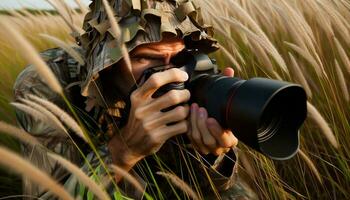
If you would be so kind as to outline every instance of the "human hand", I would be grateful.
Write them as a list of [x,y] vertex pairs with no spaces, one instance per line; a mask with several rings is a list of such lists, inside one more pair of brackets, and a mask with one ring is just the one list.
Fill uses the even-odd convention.
[[[130,168],[147,155],[157,152],[166,140],[176,135],[184,133],[188,131],[188,123],[186,119],[189,113],[189,105],[180,105],[169,111],[164,112],[163,109],[186,102],[190,99],[190,93],[187,89],[181,90],[172,90],[157,98],[152,98],[152,94],[161,87],[169,83],[178,82],[185,82],[188,78],[187,73],[177,68],[173,68],[165,71],[152,74],[148,80],[131,94],[131,107],[128,121],[125,127],[121,130],[121,134],[115,134],[115,135],[109,145],[112,152],[112,155],[116,164],[125,168]],[[170,123],[172,125],[166,125]]]
[[[213,118],[208,118],[208,114],[205,108],[199,106],[195,103],[191,104],[190,118],[191,130],[187,132],[187,134],[191,141],[194,148],[204,154],[212,153],[215,155],[219,155],[228,152],[231,148],[236,146],[238,142],[237,138],[234,136],[230,130],[223,130],[219,123]],[[222,73],[222,74],[226,76],[233,77],[234,73],[233,68],[225,68]]]

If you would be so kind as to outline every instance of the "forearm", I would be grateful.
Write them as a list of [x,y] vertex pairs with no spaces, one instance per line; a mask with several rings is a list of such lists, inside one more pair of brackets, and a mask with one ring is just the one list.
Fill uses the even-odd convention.
[[[109,142],[108,144],[108,148],[110,152],[112,159],[113,165],[115,165],[121,168],[127,172],[129,172],[137,163],[139,161],[143,158],[142,156],[138,156],[131,152],[126,143],[120,137],[116,136],[114,136]],[[116,183],[121,181],[123,177],[119,174],[115,174]]]

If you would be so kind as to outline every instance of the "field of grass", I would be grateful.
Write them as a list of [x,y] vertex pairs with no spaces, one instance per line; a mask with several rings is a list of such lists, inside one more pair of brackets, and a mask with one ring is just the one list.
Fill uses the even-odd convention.
[[[350,199],[350,108],[349,104],[350,66],[350,2],[345,0],[295,0],[291,1],[283,0],[197,0],[201,5],[202,11],[208,24],[212,24],[216,31],[216,37],[222,46],[221,50],[213,55],[217,60],[219,66],[232,66],[235,70],[237,76],[245,79],[259,76],[295,82],[304,86],[308,95],[308,117],[300,133],[301,144],[299,154],[287,161],[274,161],[254,152],[240,143],[241,154],[240,173],[248,178],[255,187],[261,199]],[[10,12],[11,16],[7,15],[0,15],[0,21],[7,21],[20,32],[40,51],[56,46],[39,34],[45,33],[61,39],[72,44],[73,38],[69,35],[70,29],[61,17],[45,13],[34,15],[23,11],[21,12]],[[15,118],[11,107],[9,103],[12,99],[12,86],[17,75],[27,63],[17,51],[11,38],[6,33],[7,29],[0,29],[0,120],[15,124]],[[3,175],[0,179],[0,196],[18,194],[19,190],[13,190],[13,183],[18,185],[19,181],[14,181]],[[0,135],[0,144],[10,146],[18,151],[18,144],[8,136]],[[74,14],[74,22],[78,28],[81,24],[82,15]]]

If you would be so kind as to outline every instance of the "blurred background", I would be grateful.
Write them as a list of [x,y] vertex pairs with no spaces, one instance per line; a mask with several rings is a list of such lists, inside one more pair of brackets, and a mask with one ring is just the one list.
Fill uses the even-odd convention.
[[[206,23],[214,25],[215,35],[221,45],[221,50],[210,56],[215,57],[220,67],[232,66],[236,76],[246,79],[259,76],[299,83],[305,88],[308,94],[308,117],[301,131],[300,138],[301,143],[299,154],[287,161],[273,161],[252,151],[243,144],[239,144],[241,161],[239,167],[240,172],[258,192],[260,199],[350,199],[350,107],[349,103],[350,69],[350,2],[346,0],[291,0],[195,0],[200,4]],[[73,24],[80,28],[84,15],[81,10],[88,9],[77,5],[77,1],[87,6],[88,0],[79,1],[75,0],[65,1],[72,7],[59,14],[44,1],[36,0],[0,0],[0,20],[5,20],[10,23],[19,31],[40,51],[50,48],[57,47],[57,43],[43,38],[40,34],[46,34],[57,38],[70,45],[74,45],[74,39],[70,36],[71,30],[64,19],[71,14]],[[19,72],[28,64],[16,51],[10,38],[6,38],[6,30],[0,29],[0,120],[16,125],[13,109],[9,104],[12,100],[12,86]],[[0,173],[0,197],[21,194],[21,180],[8,169],[2,169]],[[0,133],[0,144],[19,152],[20,146],[17,141]]]
[[[51,5],[44,0],[3,0],[1,1],[0,2],[0,9],[6,10],[7,9],[19,9],[23,8],[42,9],[53,9]],[[74,0],[66,0],[67,4],[71,7],[77,7],[76,2],[75,4]],[[90,0],[82,0],[81,2],[86,5],[90,4]]]

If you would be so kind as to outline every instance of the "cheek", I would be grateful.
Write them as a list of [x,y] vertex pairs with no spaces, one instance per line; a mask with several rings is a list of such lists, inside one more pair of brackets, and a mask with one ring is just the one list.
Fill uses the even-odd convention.
[[148,61],[144,61],[140,62],[135,61],[133,62],[132,60],[132,71],[135,78],[137,81],[141,76],[142,74],[146,69],[157,66],[165,64],[159,61],[155,61],[149,60]]
[[138,80],[142,74],[144,70],[147,70],[145,69],[149,68],[149,64],[147,63],[133,62],[131,63],[132,65],[132,72],[133,74],[135,79]]

